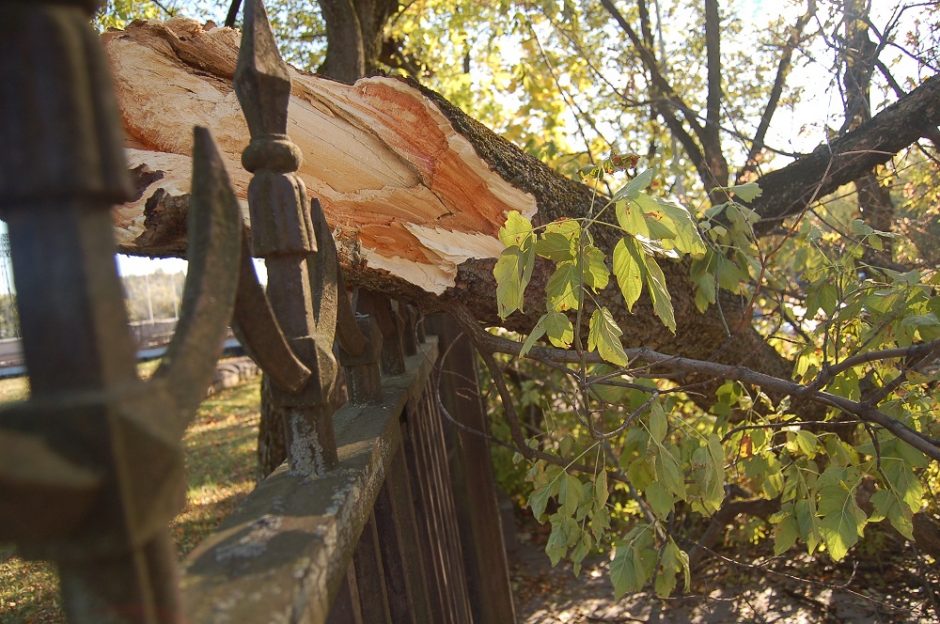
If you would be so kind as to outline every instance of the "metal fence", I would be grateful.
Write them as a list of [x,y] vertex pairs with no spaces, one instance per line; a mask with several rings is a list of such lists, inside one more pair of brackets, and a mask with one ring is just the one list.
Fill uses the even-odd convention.
[[[15,541],[21,555],[56,562],[67,617],[74,622],[512,622],[514,617],[485,440],[465,432],[486,428],[469,353],[458,344],[446,363],[438,360],[438,339],[424,337],[414,309],[373,293],[360,292],[353,302],[346,293],[331,233],[317,201],[310,202],[296,172],[302,155],[286,134],[290,81],[260,0],[246,2],[243,40],[234,84],[252,135],[242,162],[254,174],[249,190],[251,241],[240,222],[237,202],[208,130],[195,128],[187,274],[179,323],[166,357],[151,381],[139,381],[115,262],[109,208],[131,197],[117,116],[104,58],[88,20],[97,3],[92,0],[35,1],[0,1],[0,140],[0,217],[8,221],[26,364],[31,382],[31,400],[0,411],[0,541]],[[181,436],[204,393],[229,319],[247,349],[272,382],[272,400],[283,416],[289,458],[179,568],[166,526],[183,504],[184,487]],[[337,411],[331,397],[342,368],[349,400]],[[266,260],[269,285],[261,288],[250,256]],[[432,385],[442,369],[455,372],[442,396]],[[464,427],[451,428],[441,416],[444,406]],[[440,340],[457,340],[443,323]]]

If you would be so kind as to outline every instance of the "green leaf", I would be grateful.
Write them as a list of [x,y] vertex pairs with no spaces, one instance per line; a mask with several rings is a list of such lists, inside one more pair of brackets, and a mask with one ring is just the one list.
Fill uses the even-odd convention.
[[651,405],[649,420],[649,429],[651,438],[658,444],[664,440],[668,431],[668,422],[667,417],[663,408],[659,401],[653,401]]
[[819,305],[828,316],[831,316],[838,306],[838,295],[836,287],[831,282],[826,282],[819,286],[818,295]]
[[672,333],[676,333],[676,323],[670,295],[666,286],[665,277],[661,269],[655,261],[652,261],[647,264],[646,283],[649,290],[653,305],[654,311],[663,323]]
[[746,202],[750,202],[762,195],[762,190],[758,184],[754,182],[727,187],[724,187],[725,190],[733,194],[740,199]]
[[546,286],[546,293],[550,308],[556,311],[573,310],[578,308],[581,286],[581,281],[577,264],[573,261],[566,261],[558,264]]
[[592,532],[597,540],[600,541],[610,527],[610,517],[606,508],[599,509],[595,509],[590,521],[590,527]]
[[677,546],[671,537],[663,549],[659,569],[655,580],[654,587],[657,595],[662,598],[668,597],[675,590],[677,573],[684,573],[686,591],[690,585],[690,575],[688,555]]
[[544,513],[551,495],[551,486],[546,486],[535,490],[529,495],[528,504],[532,511],[534,517],[538,520],[541,518]]
[[794,435],[794,447],[811,459],[816,455],[818,448],[818,441],[816,437],[812,432],[801,429],[791,433]]
[[684,500],[686,497],[686,490],[684,477],[677,458],[667,446],[659,445],[655,463],[657,479],[671,491],[676,497]]
[[889,490],[878,490],[870,499],[875,511],[870,520],[874,522],[887,518],[896,530],[909,540],[914,541],[911,509],[893,492]]
[[651,527],[647,525],[640,525],[632,529],[616,547],[614,557],[610,563],[609,572],[614,589],[615,597],[619,598],[626,594],[640,591],[649,581],[655,569],[656,559]]
[[504,319],[517,310],[523,310],[524,291],[530,279],[534,261],[534,255],[530,249],[524,252],[517,246],[508,247],[502,252],[493,269],[493,274],[497,284],[497,300],[499,316]]
[[814,502],[811,498],[797,501],[794,505],[794,514],[801,537],[807,545],[807,550],[808,554],[812,555],[820,541],[819,525],[816,513]]
[[615,246],[613,253],[613,271],[628,308],[632,313],[632,307],[640,296],[646,271],[646,259],[642,257],[633,240],[628,238],[622,238]]
[[557,262],[574,259],[576,252],[576,245],[570,240],[563,235],[557,232],[545,232],[536,243],[535,248],[536,253],[540,256],[548,258]]
[[674,504],[674,498],[671,492],[660,482],[656,481],[649,485],[645,492],[646,498],[656,516],[661,519],[664,519],[672,512]]
[[850,223],[850,227],[852,232],[857,236],[867,236],[872,234],[876,231],[862,220],[858,219],[853,219]]
[[584,248],[583,267],[584,283],[596,293],[601,291],[608,285],[610,272],[605,263],[605,254],[600,249],[593,245],[589,245]]
[[609,497],[608,481],[606,469],[601,469],[600,473],[596,477],[593,484],[595,510],[599,510],[604,508]]
[[546,544],[545,551],[549,557],[553,567],[567,554],[568,548],[568,537],[564,519],[552,516],[552,530]]
[[588,350],[592,351],[596,349],[599,355],[606,361],[618,366],[623,367],[627,365],[628,359],[620,341],[622,332],[610,312],[605,306],[594,310],[589,323]]
[[572,552],[570,558],[573,564],[574,572],[575,576],[579,576],[581,567],[581,563],[589,553],[593,544],[590,532],[585,531],[580,533],[580,538],[576,544],[575,548]]
[[532,225],[529,220],[516,210],[513,210],[508,213],[506,221],[499,231],[499,239],[508,247],[515,246],[524,249],[529,244],[532,233]]
[[740,293],[742,286],[748,281],[748,274],[739,267],[736,263],[720,254],[715,254],[715,261],[716,265],[715,272],[719,286],[724,289],[734,293]]
[[563,515],[572,516],[576,511],[581,501],[582,485],[579,479],[573,475],[565,473],[560,480],[558,499],[560,506],[560,511]]
[[566,348],[570,347],[573,340],[573,326],[571,321],[565,314],[558,312],[549,312],[542,318],[545,318],[545,327],[547,336],[552,345],[559,348]]
[[787,512],[778,518],[771,518],[772,523],[776,520],[775,524],[774,541],[774,555],[778,556],[788,550],[795,544],[799,531],[796,519],[791,512]]
[[819,523],[820,534],[833,560],[838,561],[844,558],[850,548],[856,544],[863,531],[867,518],[855,501],[854,490],[858,480],[857,472],[851,469],[831,465],[817,480],[819,501],[818,510],[822,517]]
[[724,501],[725,495],[724,482],[725,478],[724,465],[724,451],[720,440],[716,434],[712,433],[708,435],[707,446],[708,465],[705,471],[705,487],[702,494],[703,506],[708,514],[716,512]]
[[541,317],[523,343],[518,357],[525,357],[541,336],[545,335],[546,329],[545,324],[548,313]]

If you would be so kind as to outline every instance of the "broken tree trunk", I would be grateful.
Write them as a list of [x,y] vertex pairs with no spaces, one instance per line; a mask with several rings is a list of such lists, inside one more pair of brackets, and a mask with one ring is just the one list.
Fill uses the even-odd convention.
[[[461,301],[480,321],[497,323],[493,262],[503,248],[496,235],[509,210],[517,210],[537,223],[586,214],[594,198],[590,188],[558,175],[428,90],[395,78],[368,78],[349,86],[295,70],[288,132],[305,156],[299,173],[311,195],[319,198],[332,225],[348,280],[430,307]],[[249,176],[240,165],[240,154],[250,139],[231,85],[237,55],[238,33],[226,28],[205,29],[192,20],[174,19],[167,22],[134,23],[127,31],[102,35],[111,62],[128,140],[128,156],[139,188],[137,199],[115,210],[115,229],[122,251],[148,255],[183,255],[192,125],[205,125],[213,131],[239,196],[244,200]],[[643,345],[691,357],[745,365],[778,376],[788,376],[789,366],[752,328],[741,301],[730,296],[704,315],[696,313],[687,265],[662,261],[679,325],[675,337],[661,325],[645,295],[630,315],[614,285],[598,298],[618,315],[628,346]],[[525,332],[542,313],[543,288],[551,272],[548,262],[536,267],[528,295],[527,311],[499,324]],[[605,227],[596,233],[598,243],[609,251],[616,240]]]

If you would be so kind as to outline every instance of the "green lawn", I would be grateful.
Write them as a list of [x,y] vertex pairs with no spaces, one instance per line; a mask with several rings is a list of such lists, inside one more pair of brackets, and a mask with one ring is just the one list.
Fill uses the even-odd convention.
[[[170,526],[181,556],[188,552],[215,527],[254,486],[255,468],[255,450],[258,421],[259,378],[238,387],[222,391],[204,402],[184,438],[188,481],[187,505]],[[0,623],[42,623],[65,622],[58,599],[58,580],[54,568],[44,562],[24,561],[14,555],[9,547],[0,546]],[[27,395],[28,385],[25,379],[0,380],[0,402],[21,400]],[[141,374],[145,376],[154,371],[155,363],[141,364]]]

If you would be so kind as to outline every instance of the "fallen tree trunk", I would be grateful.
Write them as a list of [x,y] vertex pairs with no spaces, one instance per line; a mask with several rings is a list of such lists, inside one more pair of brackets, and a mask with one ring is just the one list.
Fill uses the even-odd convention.
[[[456,301],[466,305],[481,322],[498,322],[492,264],[503,248],[496,235],[509,210],[517,210],[539,224],[561,217],[586,215],[594,198],[590,188],[563,177],[482,126],[432,92],[397,78],[368,78],[349,86],[294,70],[289,133],[305,157],[299,173],[311,195],[319,198],[334,232],[349,281],[433,307]],[[102,38],[111,61],[128,143],[128,155],[139,193],[135,200],[115,210],[115,232],[122,252],[147,255],[183,255],[185,248],[185,212],[188,202],[191,131],[196,124],[211,128],[240,198],[245,199],[249,175],[241,168],[240,155],[250,138],[231,85],[237,55],[238,33],[226,28],[205,29],[192,20],[174,19],[167,22],[135,23],[127,31],[106,33]],[[733,338],[725,328],[737,324],[744,307],[736,298],[724,297],[721,313],[697,314],[686,265],[663,261],[679,328],[674,336],[657,320],[645,295],[629,315],[614,285],[598,298],[618,314],[628,346],[643,345],[693,357],[747,365],[777,376],[788,376],[789,366],[747,323]],[[525,315],[517,313],[502,325],[525,332],[543,311],[543,289],[551,270],[546,262],[536,267],[529,290]],[[610,251],[615,238],[602,227],[597,242]]]

